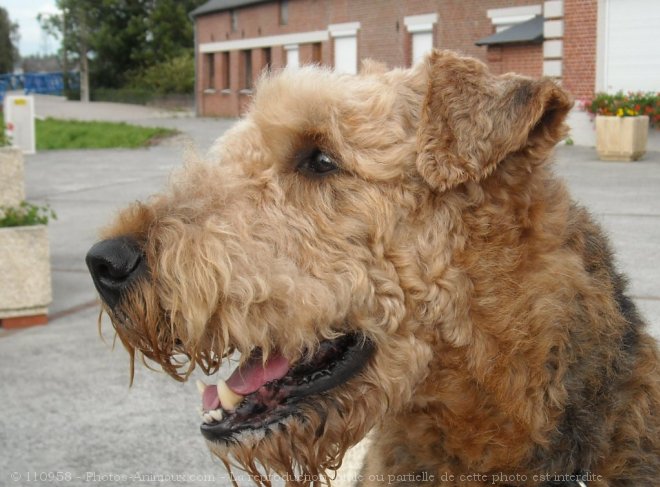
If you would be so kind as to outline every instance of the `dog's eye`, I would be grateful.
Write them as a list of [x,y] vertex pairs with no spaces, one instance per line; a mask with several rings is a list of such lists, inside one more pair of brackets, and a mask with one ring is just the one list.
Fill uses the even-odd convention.
[[332,158],[326,153],[320,151],[316,151],[302,161],[298,166],[298,170],[304,174],[311,176],[325,176],[334,173],[340,169]]

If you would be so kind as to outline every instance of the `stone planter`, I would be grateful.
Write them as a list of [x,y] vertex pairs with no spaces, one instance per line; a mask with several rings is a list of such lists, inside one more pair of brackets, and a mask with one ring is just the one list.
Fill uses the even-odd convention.
[[11,147],[2,147],[0,150],[0,206],[16,206],[25,199],[24,186],[23,163],[23,156],[20,149]]
[[597,115],[596,120],[596,147],[599,158],[605,161],[637,161],[645,154],[647,145],[649,122],[648,116],[625,117],[607,116]]
[[29,226],[0,228],[0,288],[0,321],[4,328],[14,328],[47,323],[47,306],[52,300],[48,234],[46,225]]

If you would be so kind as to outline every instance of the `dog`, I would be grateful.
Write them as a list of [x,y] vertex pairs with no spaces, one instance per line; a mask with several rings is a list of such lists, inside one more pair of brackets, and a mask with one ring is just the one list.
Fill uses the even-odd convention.
[[240,357],[235,372],[211,385],[200,383],[204,415],[201,431],[212,450],[228,467],[242,467],[257,484],[269,485],[273,473],[296,485],[330,483],[347,450],[370,432],[371,441],[357,484],[548,486],[552,485],[657,486],[660,478],[660,362],[658,349],[626,292],[626,281],[614,268],[607,239],[585,209],[573,203],[565,186],[552,172],[553,147],[567,134],[564,120],[573,103],[568,94],[551,80],[492,74],[480,61],[436,50],[413,68],[388,71],[371,62],[356,77],[313,66],[266,75],[260,80],[249,113],[214,144],[209,161],[192,161],[175,174],[167,190],[123,210],[86,257],[104,308],[134,362],[136,355],[155,363],[176,380],[186,380],[196,365],[212,376],[226,358]]

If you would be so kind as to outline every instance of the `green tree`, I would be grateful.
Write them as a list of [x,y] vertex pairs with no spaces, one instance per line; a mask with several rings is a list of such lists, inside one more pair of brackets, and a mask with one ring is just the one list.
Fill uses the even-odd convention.
[[148,34],[147,23],[148,12],[146,0],[104,0],[101,4],[99,18],[95,24],[94,34],[91,40],[91,45],[94,52],[94,57],[92,65],[92,82],[94,87],[117,88],[125,85],[132,73],[143,67],[141,52],[145,49]]
[[12,72],[15,64],[19,59],[18,44],[19,38],[19,27],[17,23],[11,21],[8,13],[5,8],[0,7],[0,74]]
[[[63,54],[80,60],[82,73],[82,61],[88,57],[91,84],[95,87],[118,88],[126,85],[134,79],[143,78],[142,74],[154,65],[167,62],[193,51],[193,25],[187,14],[206,0],[57,0],[57,5],[64,15],[41,18],[42,28],[63,39]],[[80,56],[83,48],[87,49],[88,56]]]
[[[61,40],[61,51],[63,72],[68,72],[72,64],[78,63],[80,71],[80,81],[81,101],[89,101],[89,56],[93,38],[94,28],[99,17],[99,2],[95,0],[57,0],[56,4],[61,13],[57,14],[44,16],[40,14],[37,17],[43,30]],[[69,87],[65,76],[65,89]]]
[[143,53],[145,65],[152,65],[182,55],[182,50],[192,51],[194,42],[193,23],[188,17],[188,13],[206,1],[203,0],[153,0],[149,15],[147,19],[147,27],[150,34],[147,39],[146,48]]
[[169,64],[176,58],[180,58],[193,53],[193,24],[187,14],[206,0],[137,0],[125,2],[121,0],[105,0],[102,22],[95,35],[94,47],[96,56],[93,68],[93,80],[95,86],[115,87],[123,86],[143,75],[148,70],[159,64]]

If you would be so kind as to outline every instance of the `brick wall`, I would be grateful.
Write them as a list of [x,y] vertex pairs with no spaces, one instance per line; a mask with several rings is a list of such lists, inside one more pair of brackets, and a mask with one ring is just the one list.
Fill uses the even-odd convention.
[[439,17],[438,27],[439,35],[437,47],[452,49],[487,62],[487,50],[485,46],[476,46],[474,42],[495,32],[490,19],[487,16],[487,10],[491,9],[531,5],[543,5],[541,0],[447,0],[434,3],[439,4],[437,9]]
[[577,99],[591,98],[594,94],[596,77],[597,22],[598,0],[564,0],[564,31],[563,84],[573,95]]
[[[475,41],[494,32],[491,21],[487,16],[487,9],[529,5],[541,5],[543,0],[412,0],[406,1],[387,0],[289,0],[287,25],[279,25],[279,2],[273,1],[236,9],[237,29],[232,32],[230,11],[204,15],[196,18],[197,42],[204,43],[325,30],[332,24],[348,22],[361,22],[357,33],[358,59],[371,58],[383,62],[392,67],[409,65],[411,58],[411,35],[404,24],[404,16],[438,13],[438,21],[433,30],[435,47],[454,50],[487,61],[487,48],[474,45]],[[198,57],[196,96],[200,115],[237,116],[246,105],[249,94],[245,92],[242,82],[244,75],[239,53],[232,52],[230,56],[230,89],[222,91],[223,67],[219,52],[214,59],[215,73],[215,87],[204,86],[208,76],[204,55]],[[539,46],[516,46],[503,49],[500,60],[494,68],[499,72],[517,71],[534,76],[539,76],[542,64],[542,52]],[[331,38],[314,46],[301,43],[299,51],[301,62],[317,62],[333,65],[333,42]],[[272,46],[271,51],[271,66],[276,69],[286,65],[286,55],[283,46]],[[258,49],[254,49],[252,61],[253,79],[257,78],[263,66]]]
[[513,72],[533,77],[538,77],[542,76],[543,68],[543,51],[542,44],[513,44],[515,45],[497,46],[489,46],[487,50],[487,62],[491,70],[496,74],[501,74]]

